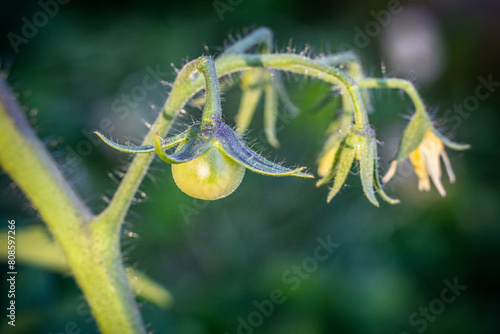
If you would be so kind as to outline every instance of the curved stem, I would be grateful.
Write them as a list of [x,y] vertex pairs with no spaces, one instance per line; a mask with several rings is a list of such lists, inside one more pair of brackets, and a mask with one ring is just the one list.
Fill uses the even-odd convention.
[[358,86],[366,88],[390,88],[401,89],[405,91],[408,95],[412,101],[416,109],[416,113],[425,114],[425,106],[418,92],[413,84],[409,81],[403,79],[391,78],[383,78],[379,79],[375,78],[363,78],[358,80],[357,79]]
[[[334,66],[346,71],[347,73],[357,81],[359,79],[364,78],[364,76],[360,60],[357,54],[351,51],[344,52],[319,58],[317,59],[319,62],[328,66]],[[347,66],[346,70],[344,68]]]
[[245,52],[253,46],[263,43],[266,50],[262,53],[268,53],[272,47],[273,35],[272,31],[268,28],[262,27],[255,30],[243,39],[235,43],[231,46],[226,49],[223,54],[239,54]]
[[[319,58],[318,57],[318,61],[326,65],[331,66],[335,66],[346,72],[350,76],[351,76],[358,84],[359,80],[366,78],[365,77],[359,57],[355,52],[351,51],[344,52]],[[364,100],[365,106],[368,112],[372,111],[370,97],[368,93],[367,89],[361,89],[361,94]]]
[[353,79],[345,73],[338,69],[326,66],[318,62],[302,56],[291,54],[251,55],[224,55],[216,61],[216,65],[219,76],[224,75],[247,68],[256,67],[262,67],[275,69],[304,75],[320,79],[335,85],[340,85],[349,95],[354,105],[354,111],[356,123],[363,127],[367,125],[368,119],[361,95],[359,87]]
[[355,52],[351,51],[345,51],[347,52],[343,52],[335,54],[317,58],[318,61],[328,66],[340,66],[349,65],[353,63],[360,64],[360,60],[358,56]]
[[220,96],[218,79],[213,60],[208,57],[200,57],[196,63],[198,71],[203,74],[205,80],[206,94],[205,104],[202,117],[202,130],[205,125],[219,123],[222,118],[221,101]]

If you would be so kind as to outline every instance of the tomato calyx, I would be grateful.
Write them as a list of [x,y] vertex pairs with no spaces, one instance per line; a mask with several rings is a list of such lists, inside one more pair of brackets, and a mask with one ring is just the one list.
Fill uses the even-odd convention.
[[[164,161],[173,165],[172,169],[174,180],[181,190],[192,197],[209,200],[213,200],[227,196],[237,188],[243,179],[245,169],[249,169],[254,172],[272,176],[294,176],[308,178],[314,178],[311,174],[304,172],[307,167],[288,168],[268,160],[250,148],[234,130],[223,122],[222,117],[220,95],[217,76],[213,60],[208,57],[200,57],[197,62],[197,69],[205,76],[206,99],[201,122],[194,124],[182,133],[166,139],[162,139],[157,132],[154,144],[139,146],[126,146],[115,143],[98,133],[101,138],[109,145],[119,150],[131,153],[146,153],[155,152]],[[167,154],[164,149],[175,148],[174,152]]]

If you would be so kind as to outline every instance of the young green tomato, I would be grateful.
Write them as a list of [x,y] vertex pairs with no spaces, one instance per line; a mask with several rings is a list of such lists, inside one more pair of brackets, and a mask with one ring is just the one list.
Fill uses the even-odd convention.
[[245,167],[235,162],[219,150],[216,146],[213,146],[200,156],[188,162],[172,165],[172,173],[175,183],[183,192],[192,197],[205,200],[216,200],[227,196],[234,192],[241,182],[245,173]]

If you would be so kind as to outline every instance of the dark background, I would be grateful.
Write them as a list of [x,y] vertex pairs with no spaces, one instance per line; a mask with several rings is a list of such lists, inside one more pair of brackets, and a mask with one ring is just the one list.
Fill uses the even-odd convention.
[[[172,180],[169,165],[155,161],[141,189],[144,193],[128,215],[122,244],[126,261],[170,289],[176,302],[168,312],[146,302],[140,304],[143,317],[153,333],[237,333],[238,317],[246,318],[257,309],[252,302],[267,299],[275,288],[284,291],[287,299],[253,331],[257,333],[494,333],[500,332],[499,269],[500,241],[499,214],[499,93],[495,91],[467,113],[454,113],[453,104],[463,104],[480,83],[478,76],[500,82],[498,60],[500,56],[500,6],[497,1],[401,1],[401,10],[379,25],[380,32],[361,40],[358,32],[377,25],[372,12],[386,11],[392,1],[256,1],[244,0],[219,16],[211,1],[72,1],[60,7],[59,12],[15,53],[7,37],[9,32],[20,34],[25,16],[29,21],[42,7],[35,1],[2,1],[0,9],[0,63],[30,120],[80,194],[97,213],[106,205],[103,198],[112,194],[129,156],[114,152],[100,144],[92,146],[75,167],[67,165],[68,153],[86,147],[84,133],[99,128],[102,118],[109,118],[113,125],[112,137],[139,141],[146,131],[140,119],[152,122],[167,95],[167,86],[154,91],[124,120],[111,108],[114,101],[140,83],[147,67],[160,68],[166,81],[176,78],[171,62],[179,69],[186,60],[221,51],[230,34],[237,36],[263,25],[274,30],[277,49],[284,51],[289,44],[299,52],[311,45],[313,55],[339,51],[345,43],[359,53],[369,76],[413,77],[442,130],[458,141],[470,143],[473,149],[463,152],[448,151],[458,180],[452,185],[443,177],[448,196],[441,198],[434,187],[430,193],[418,193],[416,176],[403,166],[398,179],[386,188],[403,202],[395,207],[384,203],[377,209],[364,198],[355,168],[339,197],[326,204],[327,187],[316,189],[313,181],[293,178],[271,178],[248,172],[240,188],[233,195],[215,202],[195,201],[179,191]],[[1,333],[63,333],[67,322],[75,322],[84,334],[97,332],[95,323],[77,310],[84,298],[71,277],[21,265],[17,278],[17,325],[13,331],[2,314]],[[271,150],[265,142],[257,144],[268,156],[311,167],[313,171],[324,133],[334,111],[327,108],[313,114],[309,109],[330,88],[318,82],[290,76],[286,84],[294,101],[303,112],[300,116],[282,125],[280,150]],[[378,91],[372,94],[375,112],[370,119],[377,130],[382,172],[386,170],[412,107],[407,99],[397,92]],[[19,227],[43,224],[34,210],[6,176],[1,176],[0,220],[15,219]],[[281,276],[313,254],[318,239],[328,237],[341,246],[293,291]],[[435,311],[446,281],[455,281],[468,287],[443,310]],[[225,95],[224,114],[232,125],[239,97],[238,89]],[[248,138],[258,138],[262,128],[262,113],[258,111]],[[429,319],[416,315],[417,324],[408,322],[412,313],[431,306]],[[176,128],[199,117],[199,111],[189,109]],[[427,32],[426,39],[411,37],[413,32]],[[2,300],[5,305],[4,286],[2,282]],[[396,57],[401,48],[406,56]],[[139,237],[127,237],[130,230]]]

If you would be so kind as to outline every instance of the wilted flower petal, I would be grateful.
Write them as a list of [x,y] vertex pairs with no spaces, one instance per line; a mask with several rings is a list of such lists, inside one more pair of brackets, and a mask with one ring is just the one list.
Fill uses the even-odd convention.
[[398,152],[396,157],[382,181],[384,183],[388,182],[395,174],[399,162],[409,158],[413,166],[418,179],[418,187],[420,191],[429,191],[431,178],[441,196],[447,195],[441,181],[441,167],[440,163],[442,159],[446,168],[451,184],[456,180],[449,160],[445,150],[445,146],[458,150],[468,149],[470,146],[466,144],[459,144],[452,141],[447,138],[434,128],[428,115],[424,112],[418,112],[413,115],[408,125],[403,134]]
[[[441,170],[440,159],[443,158],[451,182],[454,182],[455,178],[453,171],[452,171],[450,163],[445,151],[443,142],[428,129],[423,140],[416,151],[412,153],[414,157],[411,161],[419,178],[419,190],[429,190],[430,186],[429,181],[429,175],[441,196],[447,195],[441,182]],[[422,159],[426,163],[422,166]]]
[[430,181],[426,166],[425,161],[421,154],[420,155],[419,150],[415,150],[414,152],[410,153],[409,158],[414,168],[414,170],[418,178],[418,189],[421,191],[430,191]]

